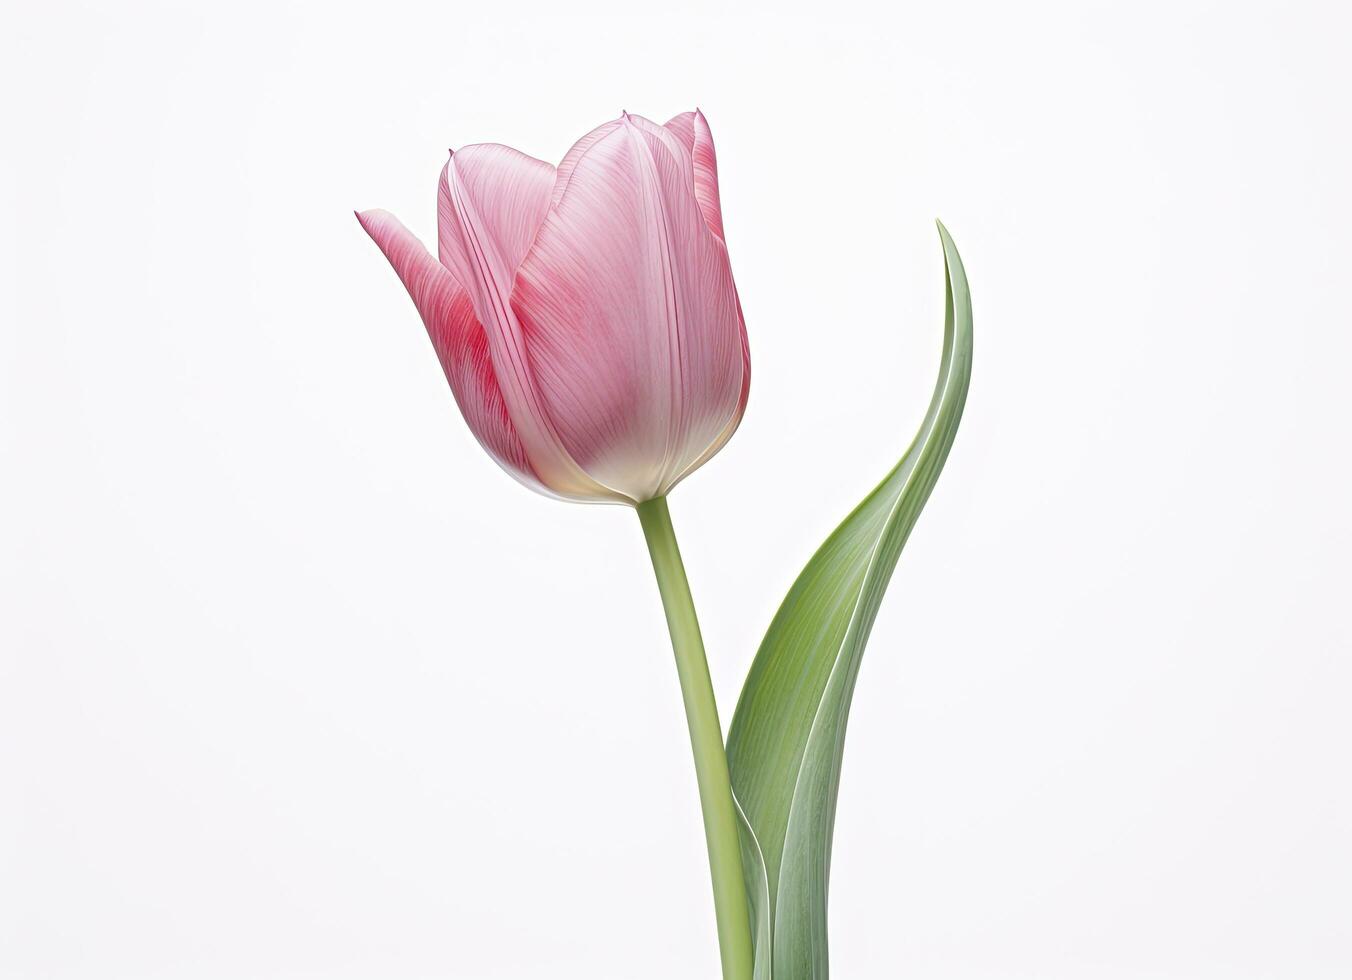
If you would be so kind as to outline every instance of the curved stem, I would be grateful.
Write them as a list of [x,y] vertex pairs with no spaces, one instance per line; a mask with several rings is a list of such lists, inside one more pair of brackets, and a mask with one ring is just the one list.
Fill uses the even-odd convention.
[[665,498],[659,497],[637,507],[663,602],[676,661],[692,745],[713,884],[715,908],[724,980],[750,980],[752,973],[752,946],[736,812],[733,800],[723,737],[697,618]]

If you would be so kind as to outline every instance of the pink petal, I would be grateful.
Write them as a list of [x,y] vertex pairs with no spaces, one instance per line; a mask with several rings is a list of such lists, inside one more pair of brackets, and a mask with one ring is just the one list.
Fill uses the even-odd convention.
[[408,291],[422,317],[457,402],[473,434],[494,459],[522,483],[542,492],[547,492],[535,474],[511,422],[489,358],[486,336],[474,315],[467,293],[394,215],[382,210],[371,210],[357,214],[359,222],[384,253]]
[[604,130],[571,163],[567,187],[536,236],[535,244],[518,269],[512,305],[525,335],[525,347],[539,395],[568,453],[593,479],[640,501],[665,493],[736,426],[745,385],[744,334],[726,250],[705,219],[696,197],[692,156],[675,133],[639,117],[628,116]]
[[715,234],[726,242],[722,221],[717,176],[717,164],[712,137],[706,119],[698,109],[693,112],[683,113],[666,122],[666,127],[680,139],[692,156],[696,196],[703,216]]
[[738,297],[737,302],[737,314],[741,340],[742,381],[737,407],[724,429],[715,439],[704,453],[687,466],[671,485],[673,485],[700,467],[717,453],[737,430],[743,417],[749,398],[749,388],[751,376],[749,346],[742,309]]
[[548,209],[555,178],[553,166],[500,144],[477,144],[454,151],[443,170],[438,203],[440,258],[473,295],[476,290],[472,284],[490,280],[490,284],[508,291],[517,265],[529,248]]
[[466,147],[452,155],[441,175],[438,198],[440,260],[464,288],[485,335],[488,354],[508,415],[537,476],[559,496],[590,500],[625,500],[624,496],[590,478],[567,453],[539,396],[521,331],[510,301],[518,264],[529,249],[547,213],[554,184],[554,167],[496,143]]
[[590,132],[575,143],[558,166],[552,196],[551,205],[557,205],[565,193],[578,160],[599,140],[612,132],[622,124],[623,119],[615,119],[605,123]]

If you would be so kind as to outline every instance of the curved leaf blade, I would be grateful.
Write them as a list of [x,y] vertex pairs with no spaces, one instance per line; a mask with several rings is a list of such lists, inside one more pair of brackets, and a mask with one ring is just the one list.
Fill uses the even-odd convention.
[[946,228],[938,224],[946,268],[946,308],[944,346],[939,375],[929,409],[909,450],[882,482],[829,537],[800,574],[772,622],[750,670],[730,728],[728,754],[734,793],[743,817],[744,863],[756,943],[755,980],[823,980],[828,976],[827,897],[832,835],[849,707],[862,655],[882,598],[902,548],[938,478],[957,431],[969,385],[972,353],[972,312],[965,270]]

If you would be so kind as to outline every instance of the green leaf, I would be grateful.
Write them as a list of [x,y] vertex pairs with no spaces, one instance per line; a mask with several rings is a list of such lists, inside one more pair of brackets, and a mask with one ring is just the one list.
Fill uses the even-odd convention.
[[754,660],[730,727],[728,754],[733,787],[742,820],[743,853],[756,948],[755,980],[824,980],[827,976],[827,897],[831,844],[849,705],[865,645],[898,556],[943,467],[960,420],[971,377],[972,321],[968,284],[957,250],[943,225],[939,224],[947,277],[947,303],[943,355],[934,395],[917,436],[897,466],[835,531],[806,565],[777,613]]

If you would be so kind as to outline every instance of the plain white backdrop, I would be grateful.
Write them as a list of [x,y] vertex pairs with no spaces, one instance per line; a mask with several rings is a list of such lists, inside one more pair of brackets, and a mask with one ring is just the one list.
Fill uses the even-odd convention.
[[977,346],[971,400],[948,467],[902,558],[863,665],[847,749],[831,890],[833,970],[843,980],[1342,978],[1352,975],[1350,370],[1352,221],[1347,5],[1331,3],[1010,4],[260,3],[198,5],[166,2],[8,5],[4,25],[0,542],[0,975],[4,980],[714,978],[715,936],[695,791],[670,651],[637,521],[626,509],[562,505],[525,492],[481,453],[459,416],[412,305],[351,210],[386,206],[428,237],[446,147],[496,140],[549,160],[621,108],[660,119],[700,105],[714,127],[728,236],[753,348],[752,398],[738,436],[671,498],[726,720],[768,618],[816,545],[901,454],[922,414],[937,365],[943,298],[937,215],[962,249],[973,287]]

